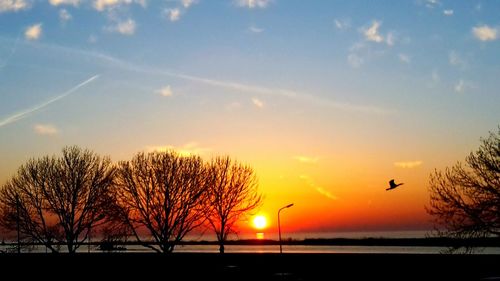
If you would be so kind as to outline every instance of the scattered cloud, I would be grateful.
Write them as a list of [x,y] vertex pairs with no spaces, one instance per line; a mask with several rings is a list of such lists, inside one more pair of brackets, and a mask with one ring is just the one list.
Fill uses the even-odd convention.
[[463,80],[459,80],[455,86],[454,88],[456,92],[461,93],[465,91],[465,84]]
[[459,93],[463,93],[470,89],[473,89],[474,87],[475,86],[471,83],[462,79],[461,79],[455,84],[454,88],[455,92]]
[[401,62],[404,63],[408,64],[411,63],[411,59],[408,55],[401,53],[397,55],[399,56],[398,57]]
[[240,7],[251,8],[249,9],[258,8],[265,8],[273,1],[271,0],[235,0],[235,4]]
[[38,40],[40,37],[42,33],[42,23],[38,23],[28,27],[25,31],[25,38],[29,40]]
[[294,156],[293,159],[299,161],[300,163],[309,164],[317,164],[319,160],[319,158],[317,157],[299,156]]
[[417,160],[418,161],[413,161],[395,162],[394,165],[395,167],[402,168],[415,168],[421,166],[423,163],[423,161]]
[[129,18],[130,19],[128,19],[124,21],[117,21],[115,25],[109,26],[105,28],[106,30],[112,32],[116,32],[125,35],[129,35],[129,36],[134,34],[136,29],[136,25],[135,21]]
[[171,89],[170,85],[168,85],[164,87],[156,91],[154,91],[164,97],[169,97],[173,96],[173,93]]
[[264,106],[264,102],[257,98],[253,97],[252,100],[252,102],[257,108],[262,109]]
[[427,8],[431,8],[431,9],[437,6],[439,6],[442,4],[437,0],[427,0],[425,1],[425,5]]
[[466,67],[466,63],[465,60],[455,51],[453,50],[449,52],[449,56],[448,57],[450,65],[455,66],[461,69],[463,69]]
[[473,35],[479,40],[482,41],[492,41],[497,39],[498,30],[495,28],[491,27],[487,25],[483,25],[481,26],[477,26],[472,28]]
[[348,62],[350,66],[354,68],[358,68],[364,63],[364,59],[358,55],[353,53],[352,53],[348,55]]
[[182,6],[187,9],[188,8],[194,4],[198,2],[195,0],[182,0],[181,3],[182,1]]
[[451,9],[447,9],[449,10],[443,10],[443,14],[446,16],[452,16],[454,13],[455,12]]
[[72,19],[72,15],[65,9],[61,9],[59,12],[59,17],[61,21],[62,23],[63,21],[63,23],[68,21]]
[[0,13],[5,12],[14,12],[30,8],[30,2],[29,2],[25,0],[0,0]]
[[351,26],[350,20],[348,19],[335,19],[334,21],[335,27],[339,30],[345,30],[350,28]]
[[178,21],[180,19],[181,13],[180,9],[178,8],[174,8],[172,9],[168,9],[164,10],[164,15],[172,22]]
[[253,25],[249,27],[248,30],[253,33],[261,33],[265,30],[264,29],[256,27],[256,26]]
[[322,187],[315,184],[315,183],[309,176],[305,175],[300,175],[299,178],[305,182],[306,182],[306,184],[317,191],[317,192],[331,200],[338,200],[338,197],[334,195]]
[[49,3],[54,6],[65,5],[69,5],[78,6],[80,2],[80,0],[49,0]]
[[35,124],[33,128],[35,132],[36,133],[40,135],[49,135],[49,136],[53,135],[57,135],[59,132],[59,131],[54,125],[48,124]]
[[170,21],[173,22],[180,20],[181,16],[185,14],[190,7],[199,2],[197,1],[199,0],[172,0],[172,2],[177,2],[178,4],[174,7],[169,7],[163,10],[162,13],[163,16]]
[[193,141],[180,146],[167,145],[161,146],[146,146],[146,151],[151,152],[155,151],[162,152],[173,150],[180,154],[182,156],[201,155],[205,153],[209,152],[213,149],[202,147],[198,143]]
[[127,5],[134,4],[132,3],[138,4],[145,8],[146,4],[146,0],[94,0],[93,3],[94,8],[99,11],[111,10],[116,8],[122,5]]
[[369,41],[371,41],[379,43],[383,42],[384,40],[382,35],[380,35],[378,30],[381,25],[381,22],[374,20],[376,21],[373,21],[371,26],[367,28],[362,30],[366,40]]

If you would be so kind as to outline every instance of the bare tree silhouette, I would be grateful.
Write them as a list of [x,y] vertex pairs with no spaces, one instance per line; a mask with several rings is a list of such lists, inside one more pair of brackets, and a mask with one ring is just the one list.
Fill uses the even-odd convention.
[[434,216],[435,224],[445,228],[439,234],[465,239],[486,237],[491,235],[500,236],[500,125],[497,133],[490,132],[488,139],[481,139],[482,144],[477,151],[471,153],[465,160],[465,165],[459,162],[451,168],[446,168],[444,172],[435,170],[430,179],[430,206],[426,208],[428,213]]
[[210,176],[209,194],[207,202],[209,209],[207,213],[207,220],[216,234],[219,244],[219,249],[220,253],[224,253],[224,245],[228,236],[233,230],[234,224],[246,213],[258,207],[261,202],[261,195],[258,194],[257,189],[258,185],[256,177],[252,168],[232,161],[229,157],[215,157],[209,165],[209,178]]
[[[207,170],[201,158],[197,156],[190,156],[184,157],[173,151],[166,152],[138,153],[132,160],[119,163],[117,182],[115,190],[116,201],[123,211],[123,221],[129,226],[137,240],[144,246],[152,249],[158,252],[169,253],[173,251],[175,246],[190,231],[203,223],[206,205],[202,202],[206,198],[207,184]],[[144,229],[152,238],[155,244],[148,243],[140,234]]]
[[0,224],[7,229],[14,230],[19,229],[20,233],[34,242],[41,243],[55,253],[59,250],[56,244],[63,243],[67,245],[68,252],[74,253],[87,238],[90,230],[108,222],[107,213],[113,204],[112,199],[109,195],[109,190],[112,185],[115,171],[109,158],[102,158],[90,151],[73,146],[64,148],[62,152],[62,157],[48,156],[37,159],[32,159],[18,169],[17,174],[0,189]]

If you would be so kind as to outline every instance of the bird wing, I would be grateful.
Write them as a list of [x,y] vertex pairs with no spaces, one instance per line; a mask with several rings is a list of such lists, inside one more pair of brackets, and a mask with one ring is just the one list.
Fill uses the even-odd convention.
[[391,179],[389,182],[390,186],[396,185],[395,184],[394,179]]

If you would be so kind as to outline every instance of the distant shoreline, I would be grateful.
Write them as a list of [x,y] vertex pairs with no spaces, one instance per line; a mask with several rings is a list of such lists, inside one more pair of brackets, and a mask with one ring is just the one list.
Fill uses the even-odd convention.
[[[500,247],[500,238],[461,239],[437,237],[430,237],[426,238],[337,238],[320,238],[294,239],[281,240],[282,245],[320,246],[408,246],[423,247],[427,246],[434,247],[455,247],[460,246],[483,247]],[[278,240],[268,239],[241,239],[237,240],[229,240],[224,243],[226,245],[279,245],[280,243]],[[190,240],[186,241],[180,241],[175,245],[219,245],[219,242],[214,240]],[[134,241],[116,241],[111,244],[122,246],[139,246],[144,244],[153,245],[159,244],[151,241],[142,243]],[[98,246],[105,242],[102,241],[97,241],[89,243],[82,243],[81,246]],[[16,246],[18,243],[13,241],[0,244],[0,246]],[[39,243],[23,243],[22,241],[21,245],[26,246],[44,246]],[[54,243],[54,245],[65,245],[62,243]]]

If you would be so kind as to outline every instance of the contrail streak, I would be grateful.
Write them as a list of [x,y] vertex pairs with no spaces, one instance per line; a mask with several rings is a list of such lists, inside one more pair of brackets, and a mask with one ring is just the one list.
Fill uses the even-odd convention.
[[31,44],[49,49],[81,56],[89,57],[97,59],[99,63],[105,62],[106,66],[112,65],[122,69],[136,72],[157,75],[163,75],[185,80],[191,81],[211,86],[233,90],[243,93],[259,94],[270,96],[281,96],[293,100],[310,104],[317,106],[346,111],[363,113],[368,114],[382,115],[393,114],[393,110],[375,106],[342,102],[336,100],[307,93],[280,88],[274,88],[264,87],[257,85],[246,84],[230,81],[212,79],[180,73],[174,71],[170,71],[137,65],[130,62],[101,53],[66,47],[57,45],[53,45],[36,42]]
[[67,91],[62,94],[51,99],[41,104],[37,105],[33,107],[20,112],[14,114],[2,120],[0,120],[0,127],[4,126],[22,119],[26,117],[30,114],[43,108],[69,95],[76,91],[80,88],[91,82],[99,77],[99,75],[96,75],[79,84]]

